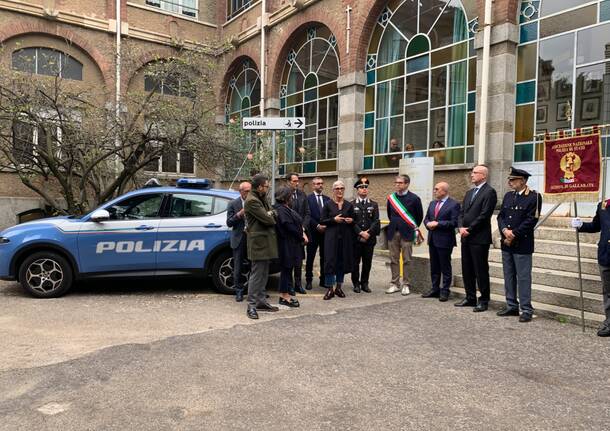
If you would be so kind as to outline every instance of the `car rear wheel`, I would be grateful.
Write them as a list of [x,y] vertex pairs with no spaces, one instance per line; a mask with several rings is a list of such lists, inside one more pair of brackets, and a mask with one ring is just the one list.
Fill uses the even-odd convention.
[[[233,261],[232,252],[227,251],[220,254],[215,260],[212,267],[212,276],[214,288],[217,292],[227,294],[235,294],[235,284],[233,278]],[[244,286],[247,286],[250,267],[245,265],[242,268],[241,280]]]
[[19,280],[24,290],[34,297],[41,298],[55,298],[63,295],[71,288],[73,280],[73,272],[71,267],[67,260],[60,255],[52,252],[43,251],[34,253],[23,261],[19,269]]

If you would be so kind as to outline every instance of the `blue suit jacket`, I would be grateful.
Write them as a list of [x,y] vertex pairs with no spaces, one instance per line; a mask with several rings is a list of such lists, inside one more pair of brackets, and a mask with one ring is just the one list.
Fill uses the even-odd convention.
[[232,228],[230,239],[231,248],[236,249],[239,247],[241,242],[244,237],[245,217],[237,217],[236,215],[242,208],[241,196],[229,202],[227,209],[227,226]]
[[452,248],[456,246],[456,229],[458,226],[458,219],[460,211],[460,203],[449,197],[440,209],[437,217],[434,217],[434,211],[436,204],[435,200],[430,203],[424,221],[424,225],[431,221],[438,221],[438,226],[433,230],[428,229],[428,244],[438,248]]
[[[317,232],[316,227],[320,222],[321,217],[321,213],[317,203],[315,193],[312,193],[307,196],[308,205],[309,203],[310,215],[308,229],[309,232]],[[331,199],[327,196],[322,194],[323,205]]]

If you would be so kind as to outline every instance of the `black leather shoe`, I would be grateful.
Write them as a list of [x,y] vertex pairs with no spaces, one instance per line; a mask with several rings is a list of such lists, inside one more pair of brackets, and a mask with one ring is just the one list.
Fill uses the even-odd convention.
[[459,307],[474,307],[477,305],[476,302],[467,299],[463,299],[463,300],[459,302],[454,304],[454,306]]
[[332,299],[335,295],[334,296],[334,292],[332,288],[328,288],[323,298],[324,300],[328,300]]
[[280,297],[279,299],[279,303],[280,305],[284,305],[292,308],[296,308],[300,306],[300,303],[297,301],[299,300],[293,299],[291,297],[290,301],[285,300],[285,299]]
[[305,289],[308,290],[312,290],[312,283],[310,282],[306,282],[306,284]]
[[440,293],[439,291],[429,290],[421,295],[422,298],[438,298],[440,297]]
[[360,293],[361,291],[361,289],[360,284],[356,283],[353,286],[353,291],[356,293]]
[[442,302],[447,302],[449,298],[449,293],[441,293],[439,296],[439,301]]
[[484,302],[480,302],[474,307],[473,312],[484,312],[488,310],[488,304]]
[[300,294],[305,294],[307,293],[305,289],[300,285],[296,287],[295,286],[295,291]]
[[258,313],[257,312],[255,308],[251,307],[250,306],[247,310],[247,317],[251,319],[259,319]]
[[258,304],[256,307],[256,310],[274,312],[276,312],[280,309],[277,307],[273,306],[270,304],[265,302],[265,303]]
[[519,310],[515,308],[507,307],[497,312],[497,316],[503,317],[512,316],[519,316]]
[[525,323],[526,322],[530,322],[532,319],[532,314],[523,312],[519,318],[519,322]]
[[371,293],[371,288],[370,290],[368,282],[361,284],[361,290],[367,293]]
[[610,327],[605,325],[601,327],[600,327],[598,331],[597,332],[597,336],[602,337],[610,337]]
[[337,297],[341,298],[345,298],[346,296],[344,292],[343,292],[340,284],[337,284],[334,292]]

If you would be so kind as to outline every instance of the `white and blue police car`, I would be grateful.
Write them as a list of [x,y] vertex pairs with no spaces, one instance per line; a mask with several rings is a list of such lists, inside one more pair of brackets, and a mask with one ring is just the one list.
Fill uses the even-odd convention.
[[0,280],[18,280],[27,293],[40,298],[58,297],[69,291],[75,280],[108,277],[131,277],[185,275],[198,275],[211,276],[215,290],[224,293],[233,293],[232,256],[229,240],[230,230],[226,224],[226,211],[229,201],[240,195],[236,192],[211,188],[211,181],[206,179],[179,179],[175,187],[146,187],[120,196],[81,218],[71,216],[43,219],[17,225],[0,232]]

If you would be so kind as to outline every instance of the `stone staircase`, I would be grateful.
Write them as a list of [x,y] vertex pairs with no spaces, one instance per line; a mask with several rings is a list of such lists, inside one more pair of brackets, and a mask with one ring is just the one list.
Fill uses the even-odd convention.
[[[569,227],[569,218],[561,217],[550,217],[536,232],[536,251],[533,256],[532,287],[532,299],[536,315],[554,318],[564,321],[580,322],[580,298],[576,242],[575,231]],[[602,287],[597,264],[597,242],[600,234],[580,234],[584,298],[585,319],[588,326],[598,326],[604,319],[602,303]],[[504,285],[499,235],[496,231],[494,246],[490,253],[491,300],[498,305],[504,304]],[[455,293],[463,294],[463,277],[459,274],[454,276]],[[453,271],[461,272],[460,266],[456,261]]]

